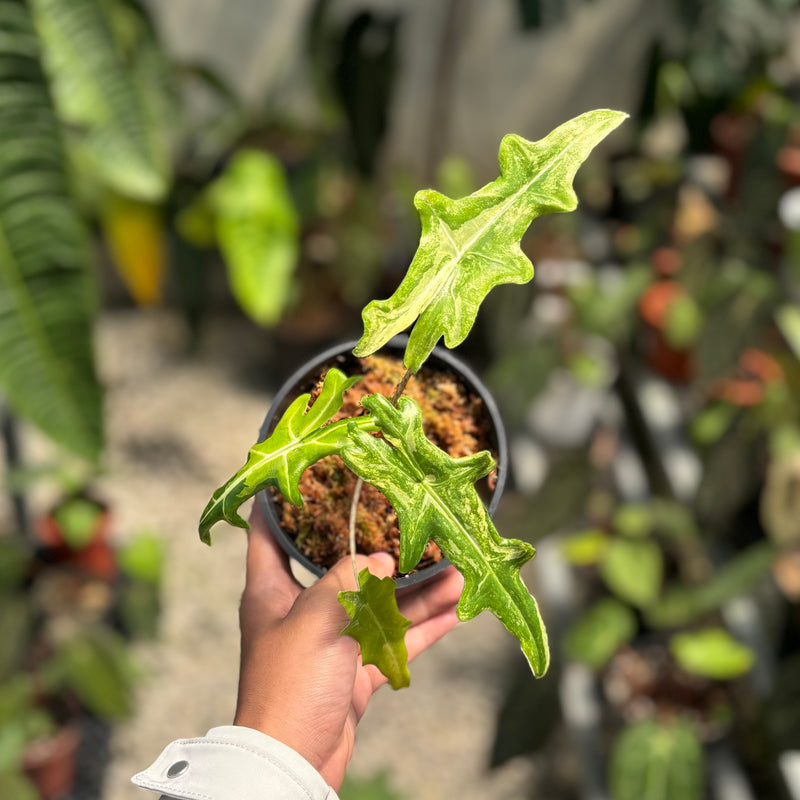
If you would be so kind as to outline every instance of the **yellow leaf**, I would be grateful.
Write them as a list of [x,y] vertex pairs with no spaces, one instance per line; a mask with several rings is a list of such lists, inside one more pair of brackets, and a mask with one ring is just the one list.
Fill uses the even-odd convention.
[[129,293],[138,306],[153,305],[161,302],[166,260],[164,241],[164,229],[161,210],[158,206],[118,195],[111,195],[107,200],[101,222],[105,238],[113,264]]

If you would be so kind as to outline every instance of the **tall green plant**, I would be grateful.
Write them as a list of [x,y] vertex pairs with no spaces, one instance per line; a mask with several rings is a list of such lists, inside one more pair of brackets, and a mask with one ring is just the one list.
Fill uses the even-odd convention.
[[94,369],[91,326],[95,302],[94,285],[90,275],[86,232],[68,192],[59,128],[39,56],[39,45],[25,0],[0,0],[0,390],[13,411],[34,423],[58,443],[84,457],[95,460],[101,448],[101,393]]

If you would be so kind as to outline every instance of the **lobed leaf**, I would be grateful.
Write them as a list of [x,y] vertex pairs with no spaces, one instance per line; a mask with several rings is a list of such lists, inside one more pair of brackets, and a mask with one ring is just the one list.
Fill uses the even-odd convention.
[[465,584],[457,610],[460,620],[469,620],[485,609],[491,610],[518,639],[535,675],[544,675],[549,661],[547,638],[535,599],[530,595],[520,576],[520,567],[535,554],[534,548],[521,541],[504,539],[499,536],[474,486],[476,481],[491,471],[495,463],[487,451],[455,460],[427,439],[422,429],[420,408],[409,398],[401,398],[397,409],[382,395],[371,395],[362,401],[383,434],[383,440],[371,436],[351,421],[348,431],[349,439],[340,454],[346,464],[362,478],[379,488],[388,498],[397,512],[401,533],[399,569],[405,573],[418,564],[428,540],[434,540],[445,555],[464,576]]
[[357,381],[360,377],[348,377],[333,367],[326,374],[321,392],[313,404],[309,407],[310,394],[306,393],[295,399],[284,414],[269,437],[251,448],[246,464],[221,487],[214,492],[201,517],[199,531],[201,541],[211,544],[210,529],[216,522],[224,520],[235,526],[247,528],[247,524],[237,513],[241,504],[267,486],[276,486],[286,498],[300,507],[303,503],[298,484],[304,470],[319,459],[337,452],[347,437],[347,426],[352,423],[357,429],[372,428],[369,416],[325,425],[341,407],[343,393]]
[[410,674],[408,668],[408,657],[404,636],[412,623],[399,612],[395,594],[395,583],[391,577],[379,579],[364,568],[359,574],[359,591],[340,591],[338,598],[350,617],[350,622],[341,633],[351,636],[360,644],[362,663],[375,665],[389,681],[393,689],[408,687],[410,683]]
[[364,334],[353,352],[358,356],[371,355],[390,339],[414,323],[405,354],[405,366],[416,373],[442,335],[446,346],[453,349],[465,339],[473,325],[481,302],[492,288],[503,283],[526,284],[533,276],[533,266],[522,250],[519,242],[533,219],[546,213],[572,211],[578,203],[571,185],[577,170],[596,145],[628,116],[624,113],[610,110],[594,110],[565,123],[541,140],[533,143],[511,133],[503,138],[499,151],[500,177],[467,197],[454,200],[430,189],[417,192],[414,202],[423,224],[419,247],[405,278],[390,299],[370,302],[363,311]]

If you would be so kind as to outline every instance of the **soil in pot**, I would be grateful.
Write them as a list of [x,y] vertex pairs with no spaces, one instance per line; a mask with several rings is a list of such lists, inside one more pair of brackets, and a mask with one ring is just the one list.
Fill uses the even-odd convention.
[[[349,553],[349,522],[351,502],[357,478],[337,456],[329,456],[305,471],[299,485],[305,507],[299,508],[286,501],[277,491],[273,493],[277,514],[286,533],[293,537],[299,550],[316,564],[327,569]],[[437,445],[456,458],[487,449],[497,458],[497,445],[483,401],[466,387],[453,372],[443,367],[425,365],[409,382],[403,393],[421,405],[424,432]],[[331,365],[343,368],[348,375],[362,374],[363,378],[345,393],[343,407],[334,419],[356,416],[365,413],[359,402],[365,396],[376,392],[391,397],[406,372],[401,359],[388,355],[378,355],[356,360],[344,366],[339,363],[322,366],[313,387],[298,387],[298,393],[311,390],[312,402],[318,394],[325,374]],[[356,519],[356,546],[359,553],[389,552],[397,559],[399,555],[399,532],[396,513],[384,495],[371,485],[363,484]],[[418,570],[441,560],[442,554],[432,541],[428,545]],[[486,499],[491,493],[497,480],[495,472],[477,486]]]

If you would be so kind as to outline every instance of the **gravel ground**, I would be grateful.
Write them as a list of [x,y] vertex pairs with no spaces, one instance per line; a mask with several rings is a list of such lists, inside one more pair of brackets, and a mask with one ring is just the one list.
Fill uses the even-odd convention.
[[[102,487],[115,512],[118,539],[147,528],[162,535],[167,554],[161,639],[137,648],[144,673],[135,718],[113,730],[102,795],[107,800],[142,800],[149,795],[128,784],[131,774],[145,767],[171,738],[201,736],[209,727],[231,721],[234,705],[238,660],[237,606],[243,583],[244,537],[240,531],[217,526],[214,546],[209,549],[197,540],[196,521],[211,492],[242,463],[267,409],[272,389],[269,377],[253,379],[263,345],[241,321],[218,320],[207,326],[198,355],[185,356],[186,333],[179,319],[166,312],[147,313],[111,312],[102,319],[98,332],[100,368],[107,391],[108,471]],[[396,694],[386,687],[376,695],[361,725],[350,775],[368,777],[386,771],[391,785],[414,800],[447,798],[508,800],[525,797],[534,767],[529,761],[517,760],[489,774],[485,767],[504,681],[502,674],[517,646],[492,616],[485,614],[455,631],[412,664],[412,688]]]

